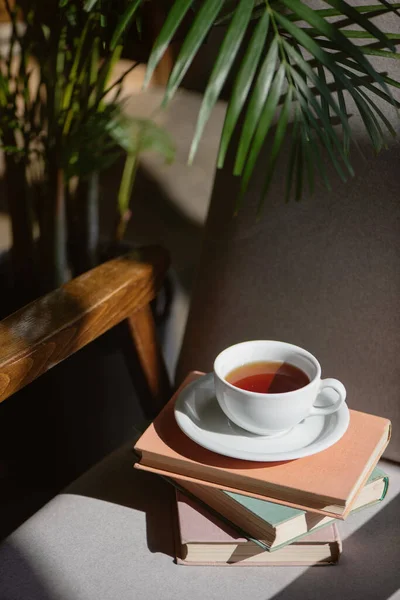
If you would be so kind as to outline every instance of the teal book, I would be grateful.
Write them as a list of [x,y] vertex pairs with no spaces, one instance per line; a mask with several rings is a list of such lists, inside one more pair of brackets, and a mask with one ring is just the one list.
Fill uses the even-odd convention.
[[[225,521],[243,532],[250,538],[262,541],[264,546],[270,551],[277,550],[323,527],[335,522],[334,518],[304,511],[216,488],[196,484],[186,481],[180,481],[180,486],[192,496],[223,517]],[[380,468],[376,467],[355,501],[351,513],[365,508],[383,500],[387,492],[389,481],[388,477]]]

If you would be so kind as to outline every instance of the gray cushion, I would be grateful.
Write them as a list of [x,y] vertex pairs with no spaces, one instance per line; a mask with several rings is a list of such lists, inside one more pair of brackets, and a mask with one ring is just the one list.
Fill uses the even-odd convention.
[[362,598],[366,600],[392,599],[400,597],[396,592],[400,586],[398,539],[400,535],[400,467],[385,462],[381,465],[391,477],[391,484],[387,499],[382,504],[354,515],[341,525],[344,542],[344,555],[338,567],[309,569],[299,567],[227,569],[222,568],[176,566],[173,561],[173,542],[171,525],[172,491],[159,477],[133,470],[131,446],[126,446],[108,457],[49,503],[8,538],[0,548],[0,600],[109,600],[154,599],[174,600],[178,598],[219,600],[223,599],[240,600],[253,596],[261,600],[312,599]]

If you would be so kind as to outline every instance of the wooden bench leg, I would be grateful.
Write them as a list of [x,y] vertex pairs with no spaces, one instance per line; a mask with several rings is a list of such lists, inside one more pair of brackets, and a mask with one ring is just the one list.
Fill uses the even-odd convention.
[[154,407],[157,414],[169,399],[171,394],[171,387],[160,347],[157,338],[155,324],[150,305],[146,305],[127,319],[128,330],[135,346],[138,358]]

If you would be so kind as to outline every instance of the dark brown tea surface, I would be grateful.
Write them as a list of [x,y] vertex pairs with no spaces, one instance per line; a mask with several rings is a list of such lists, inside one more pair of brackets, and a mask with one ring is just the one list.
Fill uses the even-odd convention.
[[241,389],[254,392],[269,394],[283,393],[297,390],[307,385],[310,381],[309,377],[300,369],[289,363],[284,362],[262,361],[245,364],[231,371],[225,378],[227,382]]

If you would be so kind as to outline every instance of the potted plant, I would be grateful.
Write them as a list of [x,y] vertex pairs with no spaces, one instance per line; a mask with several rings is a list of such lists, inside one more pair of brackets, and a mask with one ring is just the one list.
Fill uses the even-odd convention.
[[[0,140],[5,159],[4,177],[12,228],[12,274],[22,302],[95,265],[98,260],[98,174],[125,152],[127,157],[116,204],[115,240],[120,243],[129,217],[129,203],[138,157],[141,151],[156,148],[170,160],[173,156],[173,146],[165,133],[149,121],[128,120],[118,100],[125,76],[136,66],[136,62],[116,81],[109,83],[113,67],[126,46],[140,39],[140,12],[152,3],[142,0],[120,0],[116,2],[62,0],[38,4],[29,0],[20,0],[12,5],[6,0],[4,4],[12,26],[8,54],[0,62]],[[240,207],[265,142],[271,139],[271,150],[264,165],[265,183],[260,197],[259,210],[266,198],[284,142],[291,139],[286,175],[286,197],[302,198],[306,178],[311,192],[317,172],[329,187],[324,163],[331,162],[343,181],[354,173],[351,158],[352,122],[348,104],[358,112],[376,153],[386,145],[385,129],[393,136],[394,128],[380,107],[382,103],[398,106],[389,89],[400,84],[370,63],[369,55],[395,59],[398,33],[383,33],[374,23],[374,18],[398,11],[398,5],[385,3],[358,7],[332,0],[329,8],[313,10],[300,0],[288,0],[270,3],[263,0],[210,0],[200,3],[189,0],[173,1],[148,62],[147,84],[170,44],[179,39],[180,50],[166,88],[165,104],[172,98],[210,29],[217,25],[227,29],[207,85],[188,161],[193,160],[209,115],[229,76],[235,74],[221,139],[218,168],[225,166],[228,149],[234,154],[233,173],[242,179],[235,209]]]
[[120,188],[113,199],[116,218],[114,242],[121,242],[129,213],[129,204],[138,158],[141,152],[155,149],[169,160],[173,158],[173,145],[168,135],[151,121],[129,118],[124,113],[120,95],[125,78],[140,62],[135,62],[116,80],[111,79],[114,66],[126,47],[137,39],[139,24],[137,10],[140,3],[123,0],[116,2],[79,2],[72,0],[40,3],[24,0],[10,4],[10,0],[4,0],[11,27],[7,53],[0,60],[0,149],[4,155],[5,167],[3,176],[12,230],[12,273],[20,304],[65,282],[68,277],[81,273],[97,264],[100,252],[98,218],[99,174],[120,157],[125,155],[125,165]]

